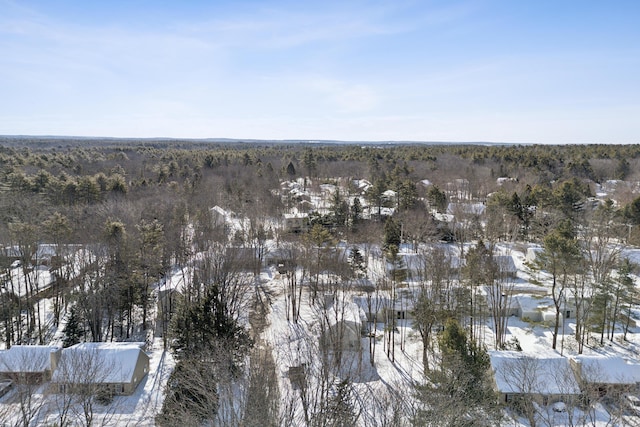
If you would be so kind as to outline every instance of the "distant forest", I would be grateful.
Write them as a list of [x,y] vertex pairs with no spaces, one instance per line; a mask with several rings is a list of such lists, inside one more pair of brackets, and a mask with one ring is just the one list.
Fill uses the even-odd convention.
[[[594,185],[611,180],[640,181],[640,145],[447,145],[397,144],[373,145],[237,142],[206,142],[183,140],[58,139],[54,138],[0,137],[0,235],[8,236],[17,223],[40,227],[56,213],[65,216],[72,227],[70,238],[80,243],[100,240],[105,221],[118,218],[132,232],[140,221],[156,219],[162,222],[166,232],[171,232],[171,222],[184,217],[196,218],[215,205],[221,205],[241,215],[251,216],[258,209],[266,216],[277,216],[288,209],[270,190],[277,188],[282,180],[306,176],[330,180],[338,177],[368,180],[380,189],[399,189],[403,187],[412,194],[404,207],[410,210],[424,211],[424,204],[414,202],[428,197],[427,190],[417,183],[426,179],[443,191],[447,184],[457,179],[469,180],[469,199],[486,201],[488,195],[499,190],[511,197],[515,193],[531,205],[557,205],[552,196],[563,188],[576,194],[565,194],[569,204],[594,196]],[[617,208],[629,206],[634,199],[633,191],[619,189],[614,196]],[[498,185],[497,178],[511,178],[506,184]],[[633,209],[629,207],[626,214],[635,221]],[[178,248],[169,248],[168,255]],[[167,238],[168,245],[176,239]]]

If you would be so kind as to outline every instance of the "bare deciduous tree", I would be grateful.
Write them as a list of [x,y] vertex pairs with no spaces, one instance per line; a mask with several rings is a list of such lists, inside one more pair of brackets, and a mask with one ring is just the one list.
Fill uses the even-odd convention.
[[[111,389],[108,379],[119,372],[123,368],[102,354],[97,347],[90,344],[80,344],[63,350],[61,357],[52,379],[52,385],[56,394],[56,406],[60,409],[59,418],[60,425],[66,425],[71,422],[70,416],[88,426],[92,426],[95,420],[96,408],[101,402],[105,403],[110,402],[115,390]],[[101,422],[108,420],[113,413],[107,411],[103,416]]]
[[44,414],[45,404],[44,387],[43,383],[47,381],[52,369],[56,367],[52,361],[52,357],[49,353],[49,349],[35,346],[14,346],[12,350],[6,351],[0,362],[0,369],[5,373],[4,378],[12,381],[14,390],[10,402],[13,422],[17,425],[24,427],[37,424],[37,419]]

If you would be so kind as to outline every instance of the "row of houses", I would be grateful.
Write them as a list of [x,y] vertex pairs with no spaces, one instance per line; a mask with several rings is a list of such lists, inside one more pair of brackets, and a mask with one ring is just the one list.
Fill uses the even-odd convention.
[[[401,268],[406,272],[407,278],[421,278],[427,269],[426,259],[424,254],[407,251],[398,253]],[[510,279],[516,279],[518,270],[511,255],[494,255],[493,260],[496,265],[501,276]],[[453,255],[449,255],[445,260],[453,278],[459,278],[463,269],[466,265],[466,259]],[[388,261],[386,267],[386,272],[389,277],[392,277],[392,271],[398,267]]]
[[554,353],[544,355],[510,351],[494,351],[489,354],[495,382],[495,388],[500,393],[502,401],[506,403],[519,399],[529,399],[536,398],[546,404],[562,401],[585,402],[584,396],[588,399],[606,396],[618,396],[624,393],[637,392],[640,385],[640,364],[628,361],[619,356],[589,355],[578,355],[566,358]]
[[149,357],[142,349],[144,343],[82,343],[63,349],[57,346],[39,345],[14,345],[9,350],[0,351],[0,380],[10,380],[17,384],[40,384],[51,381],[50,390],[55,393],[73,392],[77,388],[92,385],[101,390],[107,391],[112,395],[131,395],[149,372]]
[[[406,293],[393,299],[382,295],[357,295],[353,297],[353,301],[366,315],[368,322],[379,322],[389,318],[412,320],[415,303],[415,298]],[[531,295],[518,295],[510,298],[504,309],[503,315],[509,317],[516,317],[529,322],[548,322],[555,321],[556,314],[552,299],[548,297],[539,297]],[[575,303],[568,301],[561,306],[560,320],[574,319],[576,314]],[[460,297],[454,288],[450,294],[444,294],[440,297],[455,305],[456,299]]]

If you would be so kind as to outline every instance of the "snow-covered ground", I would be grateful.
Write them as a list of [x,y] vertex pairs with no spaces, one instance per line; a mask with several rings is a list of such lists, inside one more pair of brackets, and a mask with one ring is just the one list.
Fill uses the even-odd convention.
[[[362,411],[361,422],[383,416],[383,405],[370,405],[386,392],[392,390],[400,391],[407,404],[411,404],[414,384],[423,380],[422,343],[410,320],[399,320],[395,340],[394,361],[388,356],[383,340],[383,324],[376,325],[375,365],[370,365],[369,338],[362,336],[360,349],[347,351],[348,368],[337,375],[349,379],[353,382]],[[270,325],[262,337],[272,345],[284,396],[292,396],[299,392],[292,385],[289,378],[289,368],[314,363],[313,358],[318,358],[319,323],[323,312],[309,300],[309,295],[304,291],[300,319],[296,325],[286,318],[286,303],[283,280],[276,274],[262,275],[265,287],[271,289],[274,297],[269,318]],[[551,357],[569,357],[577,354],[577,344],[575,340],[575,319],[565,319],[560,326],[557,349],[551,349],[552,327],[550,322],[529,322],[512,315],[508,320],[506,342],[519,342],[524,354]],[[540,408],[546,426],[564,426],[572,423],[596,426],[631,425],[640,419],[625,411],[618,419],[611,413],[617,409],[598,402],[588,410],[576,408],[569,414],[552,404]],[[511,255],[518,270],[517,275],[513,280],[512,292],[516,295],[529,296],[544,299],[540,295],[548,290],[550,276],[543,272],[532,272],[526,264],[525,253],[512,245],[504,244],[497,247],[498,254]],[[612,358],[617,356],[637,362],[640,349],[640,333],[634,326],[628,336],[628,341],[622,341],[622,332],[616,333],[613,341],[606,340],[603,345],[599,345],[599,337],[593,336],[583,350],[584,355],[605,355]],[[384,275],[384,263],[369,263],[369,277]],[[489,348],[493,342],[493,333],[489,320],[481,332]],[[526,419],[512,415],[508,425],[528,427]],[[447,248],[455,255],[458,249],[454,244]]]

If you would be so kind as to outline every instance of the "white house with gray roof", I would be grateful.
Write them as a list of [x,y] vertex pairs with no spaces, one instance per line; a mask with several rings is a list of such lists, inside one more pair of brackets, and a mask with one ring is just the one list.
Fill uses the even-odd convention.
[[149,357],[142,349],[143,343],[100,343],[86,343],[78,344],[62,350],[61,358],[55,371],[52,376],[53,390],[59,392],[74,391],[79,387],[90,385],[105,389],[116,395],[131,395],[149,371]]

